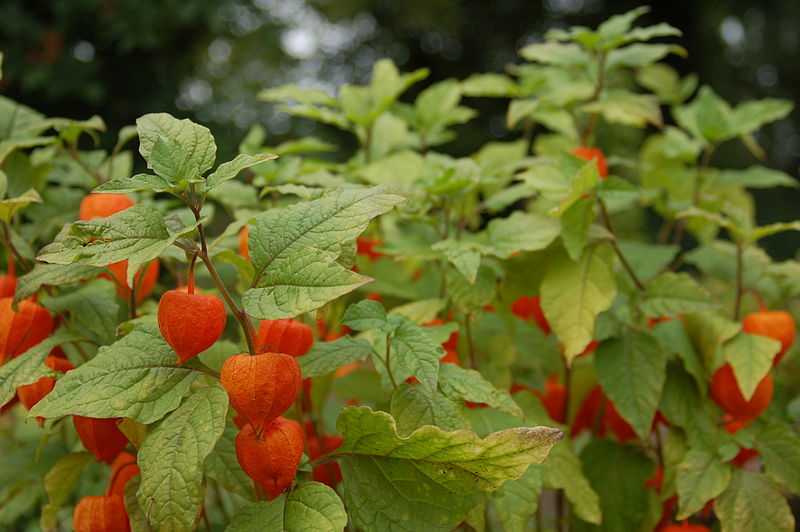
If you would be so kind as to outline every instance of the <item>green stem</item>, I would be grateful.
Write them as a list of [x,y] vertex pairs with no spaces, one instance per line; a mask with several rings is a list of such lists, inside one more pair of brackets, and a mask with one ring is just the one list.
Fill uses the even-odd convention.
[[736,245],[736,283],[735,300],[733,312],[733,319],[737,322],[740,318],[741,306],[741,302],[744,291],[743,281],[744,271],[743,258],[744,248],[741,243],[737,242]]
[[387,374],[392,384],[394,389],[396,390],[398,386],[394,378],[391,368],[390,358],[391,352],[390,340],[390,336],[387,332],[386,341],[385,366],[387,371]]
[[474,346],[471,321],[472,321],[472,312],[466,314],[465,327],[466,336],[467,336],[468,351],[470,363],[472,369],[477,369],[477,364],[476,355]]
[[611,246],[625,269],[639,290],[643,291],[647,290],[644,285],[637,275],[617,244],[616,237],[604,200],[597,198],[604,224],[606,228],[614,237],[614,239],[610,241]]

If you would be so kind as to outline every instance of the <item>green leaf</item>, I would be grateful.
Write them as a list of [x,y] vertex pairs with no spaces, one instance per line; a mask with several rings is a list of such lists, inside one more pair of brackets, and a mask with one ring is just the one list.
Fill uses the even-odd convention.
[[532,466],[518,479],[508,481],[491,494],[490,498],[496,509],[505,532],[525,532],[527,524],[537,512],[542,488],[542,471],[540,467]]
[[477,403],[484,403],[489,406],[517,417],[522,417],[522,411],[505,390],[500,390],[487,380],[476,370],[462,368],[454,364],[440,364],[440,388],[445,395],[454,399],[461,399]]
[[335,491],[324,484],[317,482],[304,482],[288,494],[282,494],[273,501],[253,503],[240,509],[234,516],[226,531],[231,532],[305,532],[309,531],[320,532],[343,532],[348,520],[343,503]]
[[461,82],[461,90],[464,96],[479,97],[512,97],[517,95],[520,90],[513,79],[507,75],[496,73],[481,73],[479,74],[473,74]]
[[545,427],[518,427],[495,432],[480,440],[474,432],[462,431],[447,433],[436,427],[424,426],[404,438],[398,435],[395,423],[391,416],[383,412],[374,412],[366,407],[343,409],[336,426],[346,439],[335,455],[342,466],[346,507],[355,525],[366,532],[403,531],[415,532],[420,530],[447,532],[459,524],[474,506],[484,500],[487,494],[501,486],[505,480],[520,478],[530,464],[543,461],[551,447],[562,437],[562,431]]
[[142,156],[149,162],[155,144],[159,137],[176,141],[187,155],[188,160],[192,162],[197,169],[198,173],[202,175],[214,165],[216,154],[216,144],[208,128],[197,124],[188,119],[180,120],[166,113],[151,113],[138,118],[136,122],[140,144],[139,150]]
[[672,53],[685,57],[687,54],[686,50],[677,45],[659,44],[637,44],[639,43],[610,51],[606,63],[606,68],[609,70],[622,66],[632,68],[638,68],[650,65],[662,59]]
[[602,530],[610,532],[629,532],[637,529],[644,517],[647,507],[648,492],[643,487],[645,481],[652,477],[654,469],[652,461],[637,447],[620,445],[610,440],[592,440],[581,453],[581,461],[584,465],[585,474],[595,492],[599,495],[602,514]]
[[481,260],[481,254],[484,247],[473,242],[452,239],[448,239],[436,243],[430,248],[436,251],[441,251],[447,259],[450,262],[461,272],[470,284],[474,284],[476,279]]
[[239,464],[235,450],[235,439],[239,430],[233,423],[227,423],[223,433],[215,445],[213,450],[205,459],[203,469],[206,475],[213,479],[224,488],[229,491],[251,500],[256,499],[253,490],[253,481],[245,473]]
[[580,458],[576,455],[571,441],[564,440],[554,446],[547,459],[541,466],[544,472],[544,486],[550,489],[562,489],[572,506],[576,516],[587,522],[599,525],[602,521],[602,513],[598,495],[592,487],[585,475]]
[[45,262],[64,265],[76,262],[89,266],[100,267],[128,259],[127,284],[132,286],[134,277],[140,267],[155,258],[176,240],[194,230],[194,226],[183,228],[177,232],[172,233],[168,230],[162,213],[154,208],[140,204],[136,204],[107,218],[75,222],[52,243],[44,247],[36,258]]
[[0,221],[7,223],[9,223],[12,216],[19,210],[27,206],[31,203],[42,203],[42,200],[38,193],[33,189],[29,189],[21,195],[13,198],[5,199],[0,199]]
[[558,206],[552,208],[548,213],[550,216],[557,217],[561,216],[576,202],[594,190],[600,178],[597,167],[597,165],[593,162],[582,165],[575,176],[570,179],[569,184],[569,188],[566,195],[561,201]]
[[207,192],[213,189],[225,181],[235,178],[238,174],[241,171],[266,161],[276,159],[277,155],[266,153],[254,155],[239,154],[232,160],[222,164],[211,174],[207,177],[205,182],[201,187],[201,192]]
[[719,306],[711,300],[707,291],[687,274],[683,273],[665,272],[647,285],[646,299],[641,303],[641,310],[647,316],[653,318],[677,316],[681,314],[708,310]]
[[367,183],[375,185],[391,185],[403,187],[409,187],[417,181],[422,174],[425,168],[424,158],[414,151],[407,150],[395,153],[363,166],[357,172]]
[[431,298],[429,299],[423,299],[392,308],[388,314],[389,316],[400,315],[418,324],[425,324],[435,319],[440,312],[445,308],[445,301],[438,298]]
[[720,521],[722,532],[790,532],[795,530],[795,520],[788,504],[779,487],[770,481],[762,474],[740,469],[733,473],[729,486],[714,502],[713,508]]
[[496,218],[490,221],[484,234],[487,245],[491,246],[491,253],[499,258],[506,259],[517,252],[526,251],[535,251],[547,248],[560,234],[560,227],[557,221],[541,214],[525,213],[518,211],[506,218]]
[[125,193],[139,191],[165,192],[171,189],[172,185],[160,176],[148,174],[139,174],[129,177],[123,177],[111,180],[93,189],[93,193]]
[[659,343],[652,335],[642,332],[629,332],[620,337],[607,340],[599,344],[595,354],[595,371],[605,393],[614,403],[621,416],[629,423],[639,437],[643,440],[647,438],[658,405],[665,379],[667,356]]
[[274,102],[293,101],[300,104],[315,105],[325,105],[333,107],[338,105],[335,99],[323,90],[302,88],[296,85],[288,84],[283,86],[262,90],[257,94],[257,98],[262,101]]
[[601,114],[607,122],[642,128],[650,124],[659,128],[663,126],[663,120],[658,99],[655,95],[633,93],[622,89],[612,89],[603,93],[599,100],[583,105],[580,109],[585,112]]
[[786,117],[793,110],[794,105],[791,101],[780,99],[767,98],[755,101],[748,101],[736,106],[729,118],[730,125],[734,133],[741,134],[753,133],[764,125]]
[[126,484],[124,490],[124,505],[129,518],[132,532],[150,532],[145,513],[141,507],[137,498],[136,494],[139,488],[141,482],[141,478],[140,474],[135,474]]
[[536,62],[543,64],[570,67],[587,65],[589,61],[589,53],[577,44],[572,43],[564,44],[552,42],[545,42],[528,45],[522,48],[519,52],[520,56],[527,61]]
[[102,269],[76,263],[65,265],[36,263],[31,271],[19,277],[15,294],[16,303],[33,295],[43,286],[62,286],[93,278],[102,273]]
[[196,390],[173,412],[148,434],[137,456],[137,461],[141,470],[141,483],[137,493],[140,506],[145,509],[150,524],[158,531],[176,531],[193,530],[198,521],[204,502],[203,464],[225,428],[225,416],[228,405],[228,396],[224,389],[217,385]]
[[690,449],[678,466],[677,470],[676,483],[678,498],[678,506],[677,519],[684,519],[701,510],[706,503],[718,496],[727,488],[731,478],[731,467],[709,451],[702,449]]
[[569,256],[573,260],[578,260],[582,254],[587,241],[589,230],[595,218],[595,213],[594,209],[596,201],[593,197],[579,199],[563,212],[559,220],[561,227],[561,235],[563,244]]
[[787,424],[771,419],[758,433],[755,439],[755,447],[759,451],[764,469],[766,474],[776,481],[784,485],[795,494],[800,493],[800,438],[795,430]]
[[187,182],[196,182],[200,180],[197,166],[190,158],[188,153],[184,150],[182,145],[175,139],[158,136],[153,144],[147,166],[173,187],[182,185]]
[[439,360],[444,354],[444,349],[430,337],[424,328],[400,316],[396,316],[400,323],[389,340],[392,351],[390,365],[394,379],[403,380],[414,375],[431,396],[435,395],[440,367]]
[[490,302],[495,295],[496,283],[496,275],[487,265],[482,265],[479,269],[475,284],[470,284],[466,278],[456,269],[448,269],[445,278],[447,293],[453,304],[460,310],[466,313],[477,312]]
[[382,304],[371,300],[363,300],[355,304],[349,306],[342,317],[342,323],[347,326],[357,331],[364,331],[370,329],[378,329],[383,328],[386,324],[386,312]]
[[368,189],[360,188],[333,189],[318,200],[296,204],[283,209],[271,210],[258,218],[249,236],[250,252],[256,272],[252,288],[245,293],[243,300],[246,311],[256,319],[277,319],[291,317],[317,309],[326,303],[367,283],[370,279],[346,268],[337,262],[343,248],[343,243],[354,239],[363,232],[374,217],[387,212],[405,199],[387,192],[382,186]]
[[348,364],[362,359],[372,352],[372,345],[366,340],[349,336],[344,336],[330,342],[315,342],[306,354],[296,359],[301,365],[303,378],[308,378],[326,375]]
[[89,452],[78,452],[64,455],[48,472],[44,478],[44,486],[49,498],[49,503],[43,506],[39,523],[43,530],[53,530],[57,528],[58,519],[57,514],[72,493],[78,480],[82,473],[95,460]]
[[576,356],[581,353],[592,340],[597,316],[603,311],[611,307],[617,291],[614,275],[609,266],[597,248],[588,250],[578,262],[574,262],[565,257],[558,258],[549,265],[540,287],[542,308],[552,329],[564,346],[564,354],[569,363]]
[[772,169],[762,166],[752,166],[743,170],[736,170],[726,169],[721,171],[715,176],[715,180],[723,185],[737,185],[755,189],[766,189],[780,186],[798,188],[798,181],[786,173],[779,170]]
[[470,424],[466,416],[463,401],[457,401],[437,393],[433,396],[421,392],[421,386],[401,383],[392,395],[390,412],[397,425],[398,432],[401,436],[405,436],[413,432],[423,425],[434,425],[446,431],[470,428]]
[[24,353],[8,361],[0,367],[0,406],[4,405],[13,398],[18,387],[36,382],[42,377],[49,376],[55,376],[55,372],[44,365],[44,361],[51,350],[55,347],[65,343],[74,341],[80,338],[73,333],[62,329],[34,346]]
[[740,390],[745,400],[750,400],[759,384],[769,372],[772,367],[773,360],[781,348],[781,343],[777,340],[765,336],[748,334],[744,332],[740,332],[735,336],[723,344],[723,354],[725,359],[732,367]]
[[71,292],[44,300],[42,305],[57,314],[63,312],[71,312],[81,333],[101,344],[109,344],[113,342],[116,336],[116,331],[121,305],[120,299],[115,296],[115,288],[111,283],[105,280],[97,280],[88,283]]
[[644,280],[649,279],[656,275],[671,263],[679,251],[679,247],[674,245],[662,245],[633,241],[619,241],[618,246],[639,278]]
[[37,416],[48,418],[76,415],[100,418],[128,417],[140,423],[148,424],[158,420],[177,407],[200,371],[191,361],[184,365],[179,365],[175,353],[163,338],[155,323],[138,323],[130,333],[112,345],[101,347],[94,358],[66,374],[57,381],[55,388],[30,411],[30,417]]

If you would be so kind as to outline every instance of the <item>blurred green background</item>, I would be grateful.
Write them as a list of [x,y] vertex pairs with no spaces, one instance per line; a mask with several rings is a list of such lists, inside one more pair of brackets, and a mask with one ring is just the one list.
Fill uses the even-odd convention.
[[[427,0],[421,3],[392,0],[110,0],[3,0],[0,4],[0,48],[6,56],[0,93],[50,115],[81,119],[100,114],[110,127],[105,143],[112,143],[117,130],[147,112],[163,111],[190,118],[210,126],[220,146],[220,161],[231,157],[250,124],[259,123],[268,130],[268,144],[311,133],[340,143],[347,153],[353,139],[331,128],[276,112],[274,105],[255,101],[258,90],[289,83],[332,90],[344,83],[365,83],[375,60],[390,56],[405,71],[428,66],[431,82],[453,77],[461,80],[476,72],[501,71],[510,63],[519,62],[516,50],[540,39],[547,28],[574,25],[594,26],[614,14],[636,7],[640,2],[624,0]],[[673,57],[668,61],[682,73],[694,72],[730,103],[769,96],[799,100],[800,1],[789,0],[754,3],[748,0],[656,1],[640,23],[668,22],[685,32],[681,43],[689,52],[688,59]],[[441,149],[454,155],[466,155],[486,141],[515,138],[504,127],[505,100],[468,98],[465,103],[481,111],[479,118],[458,128],[459,137]],[[796,176],[800,159],[800,113],[796,109],[790,117],[760,131],[758,140],[768,153],[766,164]],[[760,223],[796,218],[800,192],[781,190],[758,193]],[[729,143],[715,155],[713,165],[744,168],[756,162],[740,143]],[[763,241],[767,249],[778,258],[793,256],[800,245],[800,236],[792,233]],[[412,98],[425,82],[408,93]]]

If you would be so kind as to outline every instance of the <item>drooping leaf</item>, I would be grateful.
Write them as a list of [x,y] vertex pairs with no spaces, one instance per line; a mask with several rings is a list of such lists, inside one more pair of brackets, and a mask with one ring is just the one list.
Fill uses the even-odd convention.
[[686,518],[698,511],[710,500],[718,496],[727,488],[731,478],[731,467],[720,460],[714,453],[699,448],[689,450],[679,465],[677,471],[676,484],[678,496],[678,507],[677,518],[682,519]]
[[212,478],[227,490],[251,500],[255,498],[252,481],[243,471],[237,459],[235,449],[235,439],[239,429],[231,423],[225,425],[224,431],[212,450],[205,459],[203,469],[206,475]]
[[444,354],[444,349],[429,336],[423,327],[399,316],[392,318],[400,320],[399,325],[395,330],[389,341],[392,351],[390,365],[395,379],[403,380],[414,375],[431,396],[435,394],[440,368],[439,360]]
[[42,509],[40,520],[40,526],[45,530],[55,529],[57,524],[57,516],[58,512],[71,494],[82,472],[94,461],[94,457],[88,452],[78,452],[64,455],[44,477],[44,486],[48,494],[49,502]]
[[520,408],[506,391],[498,389],[475,370],[463,368],[454,364],[440,364],[440,388],[445,395],[453,399],[458,398],[476,403],[484,403],[491,407],[518,417],[523,416]]
[[234,178],[243,170],[251,167],[266,161],[276,159],[277,155],[266,153],[255,155],[239,154],[232,160],[222,164],[211,174],[207,177],[204,183],[201,187],[201,192],[208,192],[224,182]]
[[102,269],[77,263],[67,265],[36,263],[31,271],[19,277],[15,294],[15,303],[29,297],[35,293],[43,286],[61,286],[92,278],[102,273]]
[[549,265],[541,285],[541,304],[546,317],[552,329],[564,346],[564,354],[569,361],[582,352],[592,340],[597,316],[610,307],[616,295],[616,284],[613,272],[597,247],[586,251],[578,262],[574,262],[565,257],[558,258]]
[[707,291],[691,278],[688,274],[668,272],[659,276],[647,285],[646,299],[642,303],[641,310],[649,317],[655,318],[664,317],[673,317],[684,313],[699,312],[719,306],[712,301]]
[[480,440],[474,432],[462,431],[447,433],[434,426],[422,427],[404,438],[398,435],[394,420],[388,414],[361,407],[343,409],[336,426],[346,439],[336,454],[343,471],[346,507],[353,522],[366,532],[379,531],[448,531],[461,522],[470,510],[506,480],[519,478],[530,464],[543,461],[549,450],[561,437],[561,431],[544,427],[519,427],[496,432]]
[[527,524],[537,512],[542,488],[542,469],[538,466],[532,466],[518,479],[508,481],[490,495],[491,501],[495,508],[506,532],[525,532]]
[[720,521],[722,532],[790,532],[795,530],[795,520],[788,504],[779,487],[762,474],[738,468],[733,474],[729,486],[714,502],[713,508]]
[[787,424],[771,419],[759,432],[755,440],[755,447],[760,453],[765,472],[771,478],[785,486],[795,494],[800,493],[800,438],[795,430]]
[[342,323],[347,326],[357,331],[364,331],[370,329],[378,329],[383,328],[386,323],[386,311],[382,304],[378,302],[370,300],[363,300],[348,307],[342,318]]
[[141,482],[137,494],[140,506],[147,509],[146,514],[151,525],[158,531],[180,531],[193,529],[198,520],[204,502],[203,463],[223,432],[228,404],[227,392],[219,386],[210,386],[195,391],[173,412],[149,433],[136,458],[141,471]]
[[773,360],[782,346],[779,341],[765,336],[748,334],[740,331],[736,336],[724,343],[722,348],[725,361],[732,366],[740,390],[745,400],[750,400],[759,384],[765,377],[772,367]]
[[13,198],[3,199],[0,198],[0,221],[7,223],[9,222],[14,213],[32,203],[42,203],[42,200],[39,194],[34,189],[30,189],[19,196]]

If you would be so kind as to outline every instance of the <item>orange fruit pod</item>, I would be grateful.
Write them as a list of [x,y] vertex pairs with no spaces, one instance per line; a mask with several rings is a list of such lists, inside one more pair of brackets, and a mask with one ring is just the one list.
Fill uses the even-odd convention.
[[8,264],[8,273],[0,276],[0,298],[13,297],[15,293],[17,283],[17,279],[15,273],[15,264],[12,256],[9,253]]
[[264,489],[271,501],[292,484],[304,450],[303,430],[298,422],[281,417],[276,417],[265,430],[258,429],[249,424],[245,425],[239,432],[235,440],[235,447],[237,459],[245,473]]
[[13,311],[12,304],[13,298],[9,297],[0,299],[0,365],[13,358],[23,353],[49,336],[54,327],[53,319],[45,308],[29,300],[20,301],[17,312]]
[[122,194],[115,194],[93,193],[84,197],[79,208],[79,220],[90,220],[93,218],[104,218],[110,216],[126,209],[134,205],[134,201],[126,195]]
[[380,247],[383,242],[379,239],[375,237],[369,237],[365,236],[356,238],[357,250],[357,254],[368,257],[371,262],[382,257],[388,257],[389,255],[379,251],[375,250],[376,247]]
[[[137,272],[134,279],[134,286],[138,287],[136,298],[137,303],[141,302],[151,293],[158,278],[160,270],[160,265],[157,258],[149,263],[142,274],[142,268]],[[110,275],[106,273],[100,274],[100,277],[108,279],[112,281],[117,292],[120,297],[127,300],[130,293],[130,288],[127,282],[127,277],[128,261],[124,260],[119,262],[110,264],[106,267],[110,270]]]
[[215,295],[194,293],[191,281],[188,292],[176,290],[169,290],[162,295],[158,308],[158,322],[160,331],[165,339],[177,354],[179,363],[182,363],[211,347],[221,336],[225,328],[227,318],[225,306],[221,299]]
[[[308,444],[309,457],[312,461],[327,453],[338,449],[343,443],[343,437],[336,435],[326,435],[321,438],[316,432],[312,423],[308,419],[304,424],[305,434]],[[334,486],[342,481],[341,471],[339,465],[334,462],[329,462],[318,466],[313,469],[312,477],[314,481],[321,482],[333,488]]]
[[301,367],[294,357],[286,354],[268,352],[256,355],[238,354],[228,358],[223,365],[220,376],[220,383],[227,390],[231,405],[238,413],[242,414],[247,422],[259,430],[267,426],[276,418],[290,408],[298,396],[302,386]]
[[541,330],[546,334],[551,334],[551,329],[541,307],[541,301],[540,296],[523,296],[518,297],[511,305],[512,313],[525,320],[533,319],[538,325]]
[[608,167],[604,153],[600,149],[595,147],[582,146],[572,150],[570,153],[587,161],[595,161],[601,179],[605,179],[608,175]]
[[711,529],[703,525],[697,525],[689,523],[687,520],[684,520],[682,524],[675,524],[669,525],[661,529],[661,532],[711,532]]
[[[29,410],[54,389],[56,381],[53,377],[42,377],[37,382],[30,384],[21,386],[17,388],[17,393],[22,404]],[[50,355],[45,359],[44,364],[50,368],[61,373],[65,373],[75,368],[68,360],[55,356]],[[42,417],[36,417],[37,421],[41,427],[46,419]]]
[[249,226],[244,226],[241,230],[239,234],[238,248],[241,256],[250,261],[249,248]]
[[76,505],[73,516],[73,526],[75,532],[130,532],[130,522],[124,504],[123,497],[118,494],[107,494],[98,496],[85,496]]
[[313,331],[310,326],[294,319],[281,319],[277,320],[264,320],[260,323],[256,339],[256,351],[268,351],[288,354],[294,357],[302,356],[308,351],[314,341]]
[[545,382],[545,392],[537,391],[533,392],[540,400],[551,418],[555,421],[560,423],[564,423],[564,417],[566,402],[566,389],[564,385],[558,381],[558,376],[555,374],[549,377]]
[[93,418],[74,415],[73,422],[75,429],[85,448],[93,454],[98,462],[111,463],[123,450],[129,441],[117,426],[117,421],[121,418]]
[[130,479],[140,472],[135,456],[127,452],[123,451],[116,457],[111,466],[111,472],[109,478],[108,494],[116,494],[124,497],[124,492],[125,486]]
[[742,330],[747,333],[768,337],[777,340],[781,343],[781,348],[773,360],[773,367],[777,366],[794,341],[796,334],[796,328],[794,320],[788,312],[784,311],[765,311],[754,312],[745,316],[742,322]]
[[713,400],[736,421],[746,424],[753,420],[766,410],[771,401],[774,387],[772,376],[768,373],[758,385],[753,395],[749,400],[745,399],[740,389],[731,364],[726,364],[715,371],[712,377],[711,388],[711,395]]

